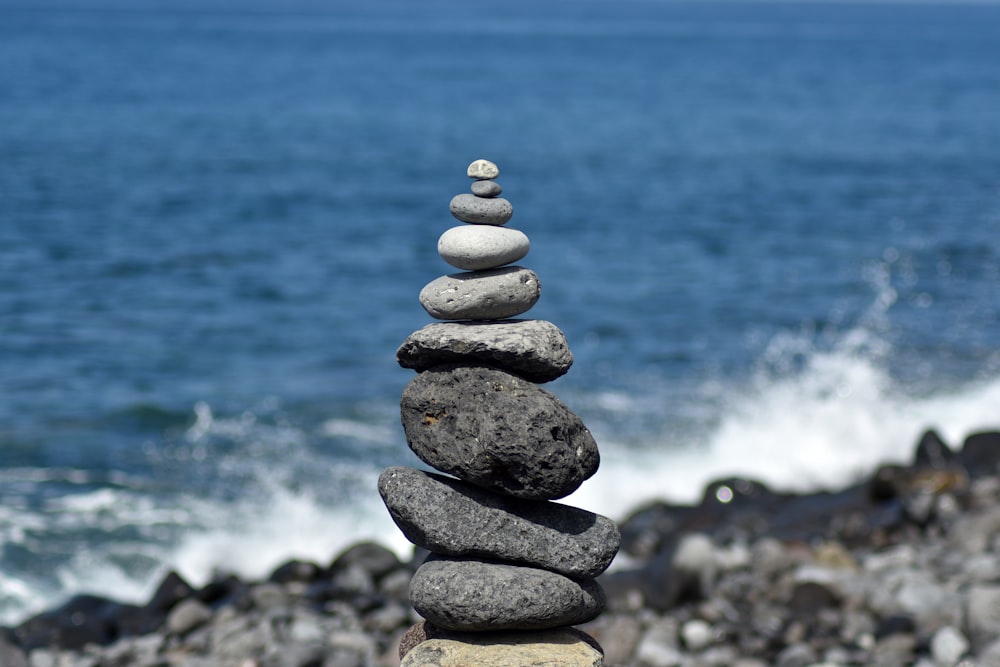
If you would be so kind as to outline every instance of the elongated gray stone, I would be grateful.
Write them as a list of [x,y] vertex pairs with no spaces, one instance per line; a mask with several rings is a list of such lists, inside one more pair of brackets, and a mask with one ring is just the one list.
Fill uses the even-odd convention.
[[438,254],[449,264],[459,269],[475,271],[496,268],[520,260],[529,252],[530,242],[527,236],[519,230],[505,227],[486,225],[460,225],[446,230],[438,240]]
[[452,631],[438,630],[453,636],[429,639],[415,646],[404,655],[400,667],[579,667],[604,667],[603,655],[592,638],[572,627],[543,631],[483,633],[456,633]]
[[454,556],[468,556],[515,562],[557,572],[572,577],[596,577],[608,567],[617,552],[621,538],[617,526],[610,519],[575,507],[547,501],[524,500],[498,495],[461,481],[405,467],[390,467],[379,477],[379,491],[394,521],[411,542],[436,553]]
[[543,320],[508,320],[491,322],[447,322],[430,324],[411,334],[397,350],[396,359],[402,367],[422,371],[440,364],[458,362],[495,366],[536,383],[551,381],[565,374],[573,364],[573,357],[563,332],[550,322]]
[[494,368],[453,364],[434,367],[417,375],[404,389],[401,399],[402,422],[411,450],[430,466],[481,487],[516,497],[532,499],[556,499],[571,493],[597,470],[600,461],[597,444],[580,419],[553,394],[526,380]]
[[513,208],[509,201],[500,197],[486,198],[467,193],[462,193],[452,198],[449,208],[454,217],[464,222],[470,223],[492,225],[504,225],[510,220],[513,214]]
[[469,631],[546,629],[583,623],[598,616],[606,604],[605,593],[594,579],[575,580],[550,571],[510,564],[451,558],[433,555],[415,571],[410,584],[410,601],[415,610],[431,623],[450,630]]
[[500,184],[493,180],[476,180],[471,185],[471,190],[473,194],[479,197],[483,197],[490,198],[498,196],[502,193],[502,188]]
[[420,303],[432,318],[446,320],[493,320],[511,318],[528,311],[540,298],[541,288],[537,275],[531,270],[518,266],[508,266],[495,269],[451,274],[434,279],[422,289],[419,296]]

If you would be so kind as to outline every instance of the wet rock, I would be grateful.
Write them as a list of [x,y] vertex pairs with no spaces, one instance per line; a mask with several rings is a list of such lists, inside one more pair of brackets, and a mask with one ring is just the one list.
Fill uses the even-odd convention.
[[548,382],[565,374],[572,365],[573,358],[564,335],[554,324],[543,320],[510,320],[495,322],[459,322],[430,324],[410,335],[397,350],[397,361],[402,367],[422,371],[447,363],[458,363],[493,366],[522,377],[534,383]]
[[463,631],[547,629],[586,622],[599,614],[605,603],[604,593],[594,580],[574,580],[550,571],[507,564],[440,557],[434,557],[418,569],[411,582],[410,601],[416,611],[435,625],[448,629]]
[[600,456],[595,441],[580,419],[554,395],[521,378],[493,368],[461,365],[443,365],[421,373],[406,386],[401,399],[402,423],[411,449],[428,465],[476,485],[504,494],[527,499],[555,499],[568,495],[597,470]]
[[115,618],[120,605],[109,599],[92,595],[77,595],[57,609],[36,615],[15,628],[13,634],[16,641],[23,649],[29,652],[36,648],[46,648],[79,649],[88,644],[106,645],[119,635]]
[[393,467],[384,471],[379,479],[379,490],[392,517],[409,540],[436,553],[458,556],[469,556],[517,562],[577,577],[595,577],[606,569],[616,554],[620,539],[617,527],[611,520],[584,510],[548,501],[530,501],[500,496],[466,483],[439,475],[401,467]]

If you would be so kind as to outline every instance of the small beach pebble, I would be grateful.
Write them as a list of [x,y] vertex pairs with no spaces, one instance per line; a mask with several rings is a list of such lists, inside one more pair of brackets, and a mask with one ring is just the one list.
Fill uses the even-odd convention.
[[520,230],[490,225],[464,225],[451,228],[442,234],[438,242],[438,254],[449,264],[459,269],[475,271],[495,268],[518,261],[528,253],[530,246],[529,238]]
[[492,198],[498,196],[502,191],[500,184],[492,180],[477,180],[471,184],[471,190],[474,195],[485,198]]
[[450,203],[450,211],[455,218],[467,223],[493,225],[503,225],[511,219],[513,212],[512,204],[507,200],[499,197],[489,198],[479,197],[472,194],[464,193],[455,196]]
[[490,161],[483,159],[479,159],[472,162],[467,169],[467,174],[469,178],[480,180],[494,179],[498,177],[499,171],[497,165]]

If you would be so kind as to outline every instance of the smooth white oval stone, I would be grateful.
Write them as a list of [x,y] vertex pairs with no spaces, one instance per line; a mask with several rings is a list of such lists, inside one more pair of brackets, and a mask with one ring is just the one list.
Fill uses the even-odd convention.
[[459,273],[440,277],[427,284],[421,291],[419,297],[420,303],[433,318],[444,320],[489,320],[510,318],[525,312],[536,303],[540,295],[541,287],[537,275],[531,270],[515,265],[490,270]]
[[469,178],[480,180],[495,179],[499,174],[499,170],[496,164],[490,161],[483,159],[479,159],[472,162],[467,169],[467,174]]
[[515,229],[489,225],[461,225],[449,229],[442,234],[438,242],[438,254],[449,264],[460,269],[474,271],[495,268],[517,261],[525,256],[530,248],[530,241],[524,233]]

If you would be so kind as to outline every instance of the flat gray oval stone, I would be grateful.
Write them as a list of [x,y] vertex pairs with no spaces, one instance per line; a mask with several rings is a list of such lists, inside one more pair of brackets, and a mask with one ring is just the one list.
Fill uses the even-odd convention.
[[471,185],[471,190],[473,194],[479,197],[492,198],[502,194],[502,188],[500,184],[493,180],[476,180]]
[[499,495],[458,480],[406,467],[390,467],[383,472],[378,481],[379,491],[395,523],[411,542],[438,554],[474,557],[515,562],[556,572],[571,577],[595,577],[607,569],[617,552],[621,538],[617,526],[610,519],[581,509],[550,501],[522,500]]
[[583,623],[598,616],[606,604],[606,597],[599,584],[593,579],[575,580],[553,572],[517,565],[445,557],[433,555],[415,571],[410,584],[409,594],[411,604],[418,613],[432,623],[446,629],[463,631],[516,630],[546,629]]
[[511,318],[528,311],[540,298],[541,288],[537,275],[531,270],[518,266],[508,266],[489,270],[459,273],[442,276],[427,284],[420,292],[419,299],[421,304],[431,317],[444,320],[495,320]]
[[493,179],[499,176],[499,170],[496,164],[488,160],[482,159],[477,159],[470,164],[467,169],[467,174],[469,178],[481,180]]
[[513,212],[512,204],[506,199],[499,197],[489,198],[479,197],[472,194],[465,193],[454,196],[450,203],[450,210],[453,216],[461,221],[469,223],[493,225],[504,225],[511,219]]
[[404,389],[400,402],[402,422],[410,448],[429,466],[481,487],[510,496],[531,499],[556,499],[570,494],[598,470],[600,458],[597,444],[578,416],[554,395],[535,384],[496,368],[464,365],[442,365],[418,374]]
[[449,264],[460,269],[473,271],[497,268],[517,261],[526,256],[530,248],[530,241],[524,233],[516,229],[489,225],[460,225],[449,229],[443,233],[439,239],[437,248],[440,256]]
[[448,322],[430,324],[411,334],[397,350],[396,357],[399,365],[419,372],[441,364],[459,362],[495,366],[536,383],[548,382],[566,374],[573,362],[573,357],[563,332],[550,322],[543,320],[507,320],[486,322]]

